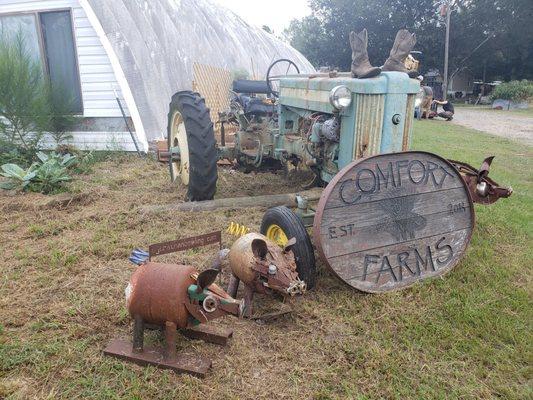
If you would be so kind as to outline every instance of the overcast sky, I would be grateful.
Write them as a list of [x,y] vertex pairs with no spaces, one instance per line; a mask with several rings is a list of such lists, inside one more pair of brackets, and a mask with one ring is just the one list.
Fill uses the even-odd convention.
[[277,34],[281,34],[283,30],[287,27],[292,19],[300,18],[309,14],[310,10],[307,5],[307,0],[212,0],[220,4],[233,11],[243,19],[250,24],[261,26],[268,25]]

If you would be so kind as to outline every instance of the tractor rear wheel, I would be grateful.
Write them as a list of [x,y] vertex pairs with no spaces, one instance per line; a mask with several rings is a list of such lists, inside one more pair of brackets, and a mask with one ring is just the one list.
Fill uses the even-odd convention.
[[278,244],[283,248],[291,238],[296,238],[296,243],[292,248],[296,263],[297,269],[300,279],[306,283],[308,289],[312,289],[315,285],[316,275],[316,269],[314,252],[309,235],[300,217],[288,208],[284,206],[269,208],[263,217],[260,229],[260,233],[264,235]]
[[217,157],[216,142],[214,134],[213,124],[210,118],[209,110],[206,106],[205,101],[198,93],[190,91],[181,91],[174,94],[169,105],[167,132],[168,144],[169,148],[178,147],[180,151],[180,161],[170,158],[169,165],[171,180],[174,181],[179,177],[184,185],[188,186],[187,199],[191,201],[212,200],[216,191],[217,171]]

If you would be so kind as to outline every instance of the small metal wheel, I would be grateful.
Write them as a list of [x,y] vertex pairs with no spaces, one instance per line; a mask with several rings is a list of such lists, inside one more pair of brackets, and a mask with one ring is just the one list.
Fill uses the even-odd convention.
[[296,244],[291,248],[295,257],[297,269],[299,276],[306,284],[308,289],[312,289],[315,285],[316,277],[316,267],[313,247],[310,238],[304,225],[300,217],[288,208],[284,206],[269,208],[263,217],[260,229],[261,233],[284,248],[292,237],[296,239]]

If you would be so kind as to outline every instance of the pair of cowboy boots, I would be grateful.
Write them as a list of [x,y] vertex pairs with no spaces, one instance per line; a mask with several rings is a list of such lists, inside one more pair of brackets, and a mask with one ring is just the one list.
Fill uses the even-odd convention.
[[378,75],[383,71],[396,71],[408,73],[410,77],[416,77],[419,73],[407,69],[404,64],[405,61],[416,43],[416,36],[405,29],[399,30],[389,56],[385,63],[382,67],[374,67],[370,64],[367,51],[368,37],[367,30],[363,29],[360,33],[350,32],[350,43],[352,50],[352,58],[351,73],[354,78],[370,78]]

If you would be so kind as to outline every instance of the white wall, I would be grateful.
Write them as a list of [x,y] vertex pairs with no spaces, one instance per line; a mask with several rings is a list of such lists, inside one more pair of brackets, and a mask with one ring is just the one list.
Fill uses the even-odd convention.
[[72,9],[75,42],[77,49],[84,113],[84,117],[118,117],[122,116],[114,95],[113,89],[117,90],[127,116],[129,111],[123,98],[111,64],[106,52],[78,0],[0,0],[0,14],[35,11],[48,11],[56,9]]

